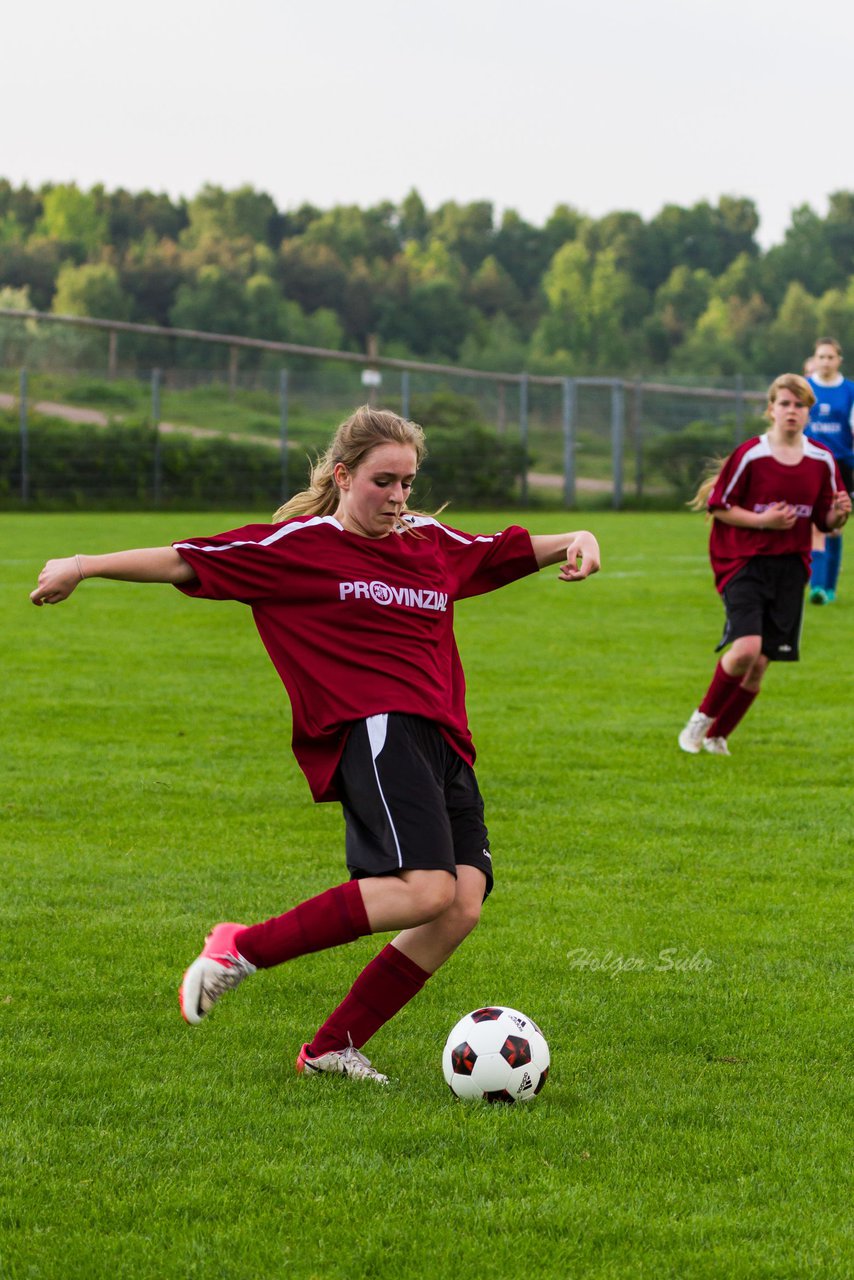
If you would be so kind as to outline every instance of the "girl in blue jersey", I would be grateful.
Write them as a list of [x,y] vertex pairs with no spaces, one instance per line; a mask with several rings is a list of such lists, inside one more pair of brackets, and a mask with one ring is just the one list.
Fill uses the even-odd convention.
[[[845,489],[850,493],[854,487],[852,472],[854,465],[854,383],[841,375],[842,350],[838,341],[831,337],[819,338],[814,350],[813,369],[807,379],[816,397],[805,435],[829,448],[837,461]],[[827,536],[815,529],[814,534],[809,598],[812,603],[821,605],[835,601],[841,561],[842,541],[840,532]]]

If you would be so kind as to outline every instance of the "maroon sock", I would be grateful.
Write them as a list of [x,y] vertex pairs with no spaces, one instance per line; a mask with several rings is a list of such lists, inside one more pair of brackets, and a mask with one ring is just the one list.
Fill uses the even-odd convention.
[[747,712],[758,694],[758,690],[752,691],[739,687],[731,697],[708,730],[707,736],[728,738],[731,733]]
[[389,943],[367,966],[357,978],[347,996],[315,1034],[310,1045],[311,1056],[316,1057],[327,1052],[344,1048],[351,1042],[358,1049],[420,991],[430,975],[393,945]]
[[365,909],[359,882],[351,880],[328,890],[285,913],[268,921],[250,926],[235,934],[235,944],[243,957],[258,968],[267,968],[299,956],[347,943],[372,932]]
[[714,717],[719,716],[730,698],[740,686],[743,676],[731,676],[724,669],[721,661],[719,661],[708,689],[698,708],[703,714]]

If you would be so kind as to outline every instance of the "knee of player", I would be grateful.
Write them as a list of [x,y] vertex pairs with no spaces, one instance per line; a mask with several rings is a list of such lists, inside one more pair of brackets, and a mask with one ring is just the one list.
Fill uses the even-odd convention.
[[749,687],[754,686],[757,690],[769,665],[769,660],[766,655],[759,653],[755,658],[746,674],[745,685]]
[[730,652],[730,663],[735,670],[742,674],[754,666],[761,656],[762,642],[761,636],[742,638],[735,642]]
[[450,914],[453,919],[453,926],[460,941],[472,932],[479,922],[482,908],[482,902],[461,902],[457,899]]
[[453,905],[455,898],[455,880],[451,874],[443,871],[424,873],[414,888],[418,911],[425,922],[435,919],[444,913]]

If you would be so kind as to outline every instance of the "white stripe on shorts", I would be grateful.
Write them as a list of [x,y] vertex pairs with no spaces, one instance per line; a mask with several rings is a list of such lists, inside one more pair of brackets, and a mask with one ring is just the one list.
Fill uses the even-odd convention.
[[378,773],[376,761],[385,744],[387,734],[388,720],[387,713],[367,717],[365,721],[371,749],[372,761],[379,794],[383,804],[394,840],[398,858],[398,865],[402,868],[402,855],[397,834],[391,814],[383,792]]

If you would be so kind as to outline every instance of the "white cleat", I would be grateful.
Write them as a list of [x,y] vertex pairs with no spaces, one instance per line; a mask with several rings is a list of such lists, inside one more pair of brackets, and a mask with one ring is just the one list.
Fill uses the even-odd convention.
[[727,739],[724,737],[714,737],[712,738],[706,737],[703,742],[703,747],[708,753],[726,756],[730,756],[731,754],[728,748]]
[[338,1051],[331,1051],[312,1058],[308,1053],[308,1044],[302,1046],[296,1062],[296,1070],[307,1077],[325,1073],[332,1074],[341,1074],[353,1079],[368,1080],[381,1085],[388,1085],[388,1077],[378,1072],[371,1064],[367,1057],[351,1044],[345,1049]]
[[686,726],[679,735],[678,740],[679,747],[684,751],[693,754],[698,754],[702,749],[707,733],[713,722],[713,717],[706,715],[698,710],[694,710]]
[[215,926],[207,937],[205,945],[201,953],[185,972],[179,992],[181,1011],[185,1021],[192,1025],[200,1023],[220,997],[227,991],[236,988],[244,978],[256,972],[256,967],[239,954],[234,944],[234,935],[246,927],[235,923],[222,923]]

